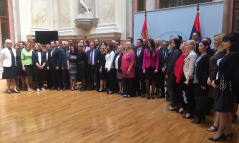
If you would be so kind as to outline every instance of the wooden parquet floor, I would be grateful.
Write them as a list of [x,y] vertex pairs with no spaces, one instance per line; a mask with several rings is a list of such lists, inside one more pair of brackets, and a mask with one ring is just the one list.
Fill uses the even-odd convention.
[[[0,93],[0,143],[211,143],[208,139],[215,133],[210,133],[205,129],[212,124],[213,116],[206,117],[206,123],[198,125],[192,125],[191,120],[183,119],[180,114],[166,110],[168,103],[161,99],[148,100],[145,98],[138,97],[127,99],[117,94],[109,95],[105,93],[99,93],[95,91],[87,91],[83,92],[77,91],[53,91],[48,90],[38,92],[34,91],[32,92],[23,91],[19,94],[10,94]],[[239,143],[238,123],[232,124],[234,136],[232,141],[223,141],[226,143]]]

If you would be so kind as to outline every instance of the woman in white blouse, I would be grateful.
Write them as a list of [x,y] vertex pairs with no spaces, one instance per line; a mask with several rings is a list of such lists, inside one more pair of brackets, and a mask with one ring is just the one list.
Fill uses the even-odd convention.
[[184,61],[183,71],[185,79],[184,85],[185,83],[186,85],[186,91],[185,91],[188,104],[187,114],[183,117],[186,118],[192,118],[193,115],[195,111],[195,106],[194,93],[194,89],[193,84],[194,76],[195,64],[197,56],[194,50],[196,48],[196,44],[194,40],[189,40],[188,42],[187,40],[185,47],[186,53],[186,57]]
[[16,80],[15,80],[17,76],[17,72],[16,57],[16,50],[11,46],[13,45],[11,40],[10,39],[6,39],[8,40],[5,40],[4,47],[6,47],[2,49],[0,55],[0,61],[1,61],[3,66],[3,70],[2,79],[7,79],[7,83],[8,89],[7,93],[10,94],[11,94],[10,86],[12,82],[13,88],[13,92],[18,93],[20,92],[16,89]]
[[114,68],[113,63],[115,54],[113,50],[113,45],[111,44],[110,43],[107,47],[107,53],[105,57],[106,61],[105,65],[105,69],[107,72],[107,76],[108,82],[107,80],[108,84],[107,82],[108,88],[108,94],[113,94],[114,76]]

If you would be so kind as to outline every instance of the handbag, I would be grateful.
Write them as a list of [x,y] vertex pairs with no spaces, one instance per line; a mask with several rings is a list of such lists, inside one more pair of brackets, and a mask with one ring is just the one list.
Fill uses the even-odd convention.
[[196,109],[198,110],[202,110],[206,109],[207,106],[209,102],[209,99],[207,95],[205,95],[206,91],[204,89],[201,93],[201,96],[196,96],[194,97],[196,105]]

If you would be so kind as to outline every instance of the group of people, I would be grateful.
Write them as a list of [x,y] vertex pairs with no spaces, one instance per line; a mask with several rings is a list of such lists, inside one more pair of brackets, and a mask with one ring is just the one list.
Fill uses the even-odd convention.
[[237,111],[239,95],[239,34],[234,32],[227,35],[222,33],[215,35],[213,40],[214,50],[210,47],[212,40],[206,37],[199,41],[200,32],[194,32],[191,40],[184,41],[181,36],[174,36],[167,41],[148,39],[137,39],[135,46],[133,43],[133,38],[128,37],[125,46],[119,45],[120,41],[113,40],[109,43],[105,42],[100,43],[99,39],[95,39],[93,43],[86,40],[82,40],[76,45],[73,44],[73,40],[58,42],[60,41],[53,41],[44,48],[38,43],[33,44],[21,42],[13,45],[11,40],[7,39],[5,42],[5,48],[2,49],[0,57],[3,62],[3,79],[7,79],[8,93],[11,93],[10,85],[13,85],[13,92],[19,93],[20,88],[25,88],[29,91],[32,91],[32,78],[34,81],[36,91],[44,90],[43,79],[46,79],[48,88],[60,90],[65,90],[67,89],[76,90],[77,81],[81,82],[81,91],[96,89],[99,92],[107,91],[108,95],[117,92],[127,98],[135,96],[147,97],[149,99],[153,99],[157,96],[160,98],[166,98],[170,103],[167,110],[185,114],[183,118],[189,119],[195,117],[192,123],[195,124],[203,123],[207,114],[213,109],[215,110],[215,122],[207,131],[216,132],[215,136],[209,139],[214,141],[227,139],[233,136],[231,129],[231,122],[237,119]]

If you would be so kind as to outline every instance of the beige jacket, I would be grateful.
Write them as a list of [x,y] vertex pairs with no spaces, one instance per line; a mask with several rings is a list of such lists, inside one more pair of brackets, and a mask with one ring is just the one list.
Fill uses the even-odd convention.
[[184,59],[184,62],[183,71],[186,78],[186,80],[192,79],[194,76],[195,64],[197,56],[195,52],[193,51],[191,51],[188,56]]

